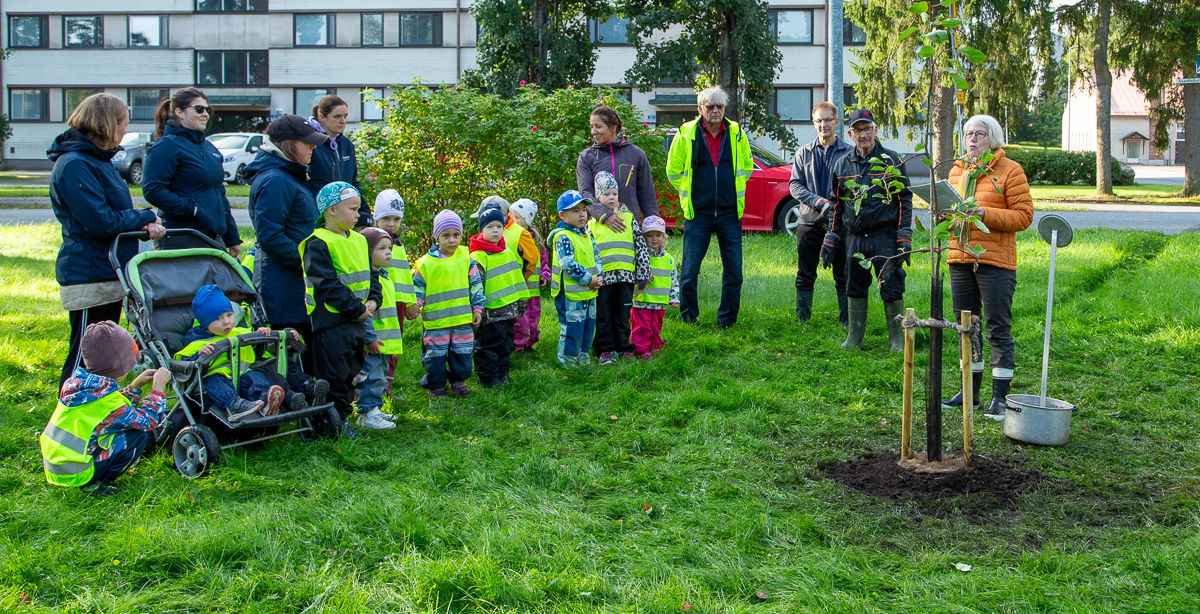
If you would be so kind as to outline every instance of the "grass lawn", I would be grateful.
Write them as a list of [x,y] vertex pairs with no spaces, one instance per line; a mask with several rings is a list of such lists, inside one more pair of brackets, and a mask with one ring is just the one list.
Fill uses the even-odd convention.
[[[228,451],[211,477],[186,482],[162,453],[145,460],[123,481],[125,492],[102,500],[44,483],[36,439],[54,406],[54,387],[68,332],[52,272],[58,237],[57,226],[0,227],[0,611],[145,612],[1156,612],[1200,612],[1200,283],[1200,236],[1082,229],[1059,254],[1050,393],[1078,404],[1070,444],[1057,449],[1015,444],[991,420],[977,420],[977,453],[1027,464],[1046,478],[1010,505],[967,515],[952,498],[930,511],[907,501],[875,497],[822,478],[817,464],[900,446],[901,358],[888,352],[881,303],[872,298],[866,351],[843,351],[829,272],[822,271],[814,320],[800,329],[793,319],[794,243],[778,235],[747,235],[742,309],[738,324],[726,332],[713,328],[720,273],[715,246],[702,270],[701,326],[686,327],[668,315],[665,351],[655,360],[565,371],[552,365],[557,326],[548,303],[537,353],[514,358],[514,384],[461,400],[429,400],[414,383],[420,374],[415,330],[410,330],[398,375],[400,429],[361,440],[305,444],[290,438]],[[1020,235],[1015,328],[1019,365],[1014,393],[1037,392],[1049,249],[1029,230]],[[924,315],[929,297],[928,259],[917,257],[909,275],[908,303]],[[946,340],[946,397],[955,392],[957,342]],[[952,411],[946,419],[946,442],[962,442]],[[915,447],[923,450],[924,414],[917,412]],[[924,334],[918,336],[918,373],[924,364]]]
[[[49,197],[49,188],[37,186],[0,186],[0,197]],[[249,197],[250,186],[246,185],[234,185],[226,184],[226,194],[230,197]],[[130,186],[130,195],[137,196],[142,196],[142,187],[139,185]]]
[[1093,202],[1116,203],[1131,202],[1160,205],[1200,205],[1200,198],[1179,196],[1182,186],[1147,184],[1137,184],[1130,186],[1114,186],[1115,198],[1101,198],[1096,195],[1095,186],[1053,185],[1034,185],[1030,187],[1032,198],[1037,202]]

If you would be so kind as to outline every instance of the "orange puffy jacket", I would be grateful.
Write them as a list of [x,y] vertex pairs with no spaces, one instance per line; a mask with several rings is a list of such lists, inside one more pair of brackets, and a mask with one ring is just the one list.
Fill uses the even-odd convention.
[[[979,262],[1010,270],[1017,270],[1016,244],[1015,233],[1027,229],[1033,220],[1033,205],[1027,178],[1020,164],[1007,158],[1003,149],[996,149],[987,173],[977,178],[975,188],[976,205],[982,208],[980,212],[984,224],[991,233],[983,233],[972,227],[968,229],[967,240],[969,245],[980,245],[986,250],[979,258]],[[966,184],[966,167],[964,161],[956,161],[948,176],[949,183],[962,191]],[[973,257],[958,251],[950,251],[948,263],[974,263]],[[951,239],[950,246],[960,248],[964,247],[957,240]]]

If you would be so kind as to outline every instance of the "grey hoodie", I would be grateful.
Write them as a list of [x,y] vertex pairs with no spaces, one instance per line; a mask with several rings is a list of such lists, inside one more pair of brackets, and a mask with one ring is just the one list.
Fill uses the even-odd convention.
[[[639,220],[651,215],[658,215],[658,205],[652,173],[646,154],[638,147],[623,139],[614,142],[589,146],[579,154],[576,167],[577,189],[587,198],[595,201],[594,186],[594,174],[600,171],[609,171],[616,177],[618,184],[619,202],[627,206]],[[598,203],[588,207],[590,214],[597,219],[603,219],[609,211]]]

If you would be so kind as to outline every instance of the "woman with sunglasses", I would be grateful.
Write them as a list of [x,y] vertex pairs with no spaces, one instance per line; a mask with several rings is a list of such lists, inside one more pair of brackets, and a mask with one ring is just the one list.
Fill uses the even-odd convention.
[[[183,88],[160,104],[155,114],[156,130],[155,141],[148,151],[144,171],[143,191],[145,199],[160,210],[163,224],[167,229],[178,228],[194,229],[223,245],[233,257],[237,258],[241,242],[226,194],[221,152],[204,138],[204,132],[212,114],[206,95],[196,88]],[[188,235],[161,238],[156,244],[157,249],[175,249],[204,246],[199,240]]]

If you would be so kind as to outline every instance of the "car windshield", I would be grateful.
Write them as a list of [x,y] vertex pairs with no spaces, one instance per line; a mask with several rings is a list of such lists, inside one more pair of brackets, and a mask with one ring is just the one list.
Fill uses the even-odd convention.
[[752,155],[767,167],[772,167],[783,166],[787,164],[782,159],[771,153],[755,145],[751,145]]
[[248,137],[244,135],[227,135],[215,135],[209,136],[207,140],[220,150],[225,150],[242,149],[247,141]]
[[140,145],[141,133],[134,132],[132,133],[127,133],[123,138],[120,144],[121,147],[126,148],[131,148]]

